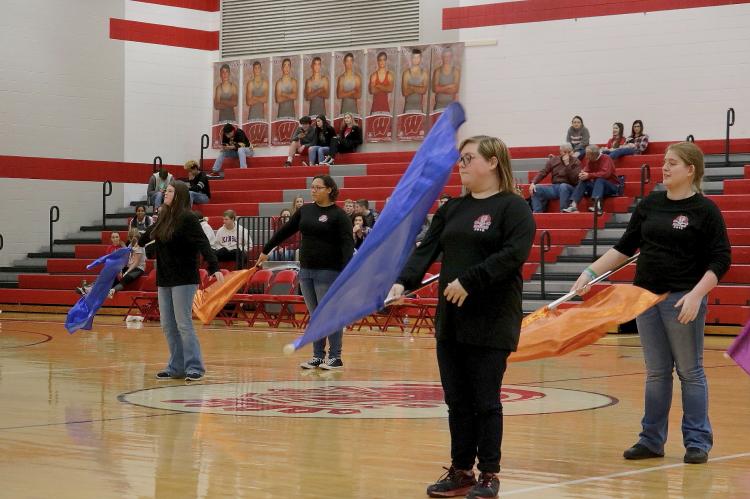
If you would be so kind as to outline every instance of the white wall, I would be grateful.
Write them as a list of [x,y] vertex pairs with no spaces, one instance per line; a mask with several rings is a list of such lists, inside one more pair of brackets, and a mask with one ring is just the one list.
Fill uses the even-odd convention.
[[123,43],[109,40],[109,17],[122,17],[124,0],[2,0],[0,26],[3,37],[0,50],[0,154],[106,160],[123,160]]
[[[0,225],[0,232],[4,238],[4,247],[0,252],[0,266],[8,266],[15,260],[22,259],[30,252],[49,251],[49,210],[51,205],[57,205],[60,210],[60,219],[55,225],[55,238],[59,239],[78,231],[81,226],[101,224],[101,198],[102,182],[63,181],[4,178],[0,184],[0,196],[4,207],[12,207],[12,215],[3,216]],[[108,199],[108,211],[112,212],[123,205],[123,184],[113,184],[113,193]],[[10,212],[3,210],[4,215]]]
[[603,142],[610,136],[612,122],[622,121],[628,130],[633,119],[642,119],[653,141],[684,139],[690,132],[698,139],[723,138],[726,108],[735,107],[737,120],[732,132],[733,137],[750,137],[750,30],[750,4],[739,5],[466,29],[458,30],[462,41],[497,39],[497,46],[467,47],[461,98],[467,110],[468,120],[461,134],[491,133],[500,135],[512,146],[550,145],[562,142],[573,114],[582,115],[594,141]]

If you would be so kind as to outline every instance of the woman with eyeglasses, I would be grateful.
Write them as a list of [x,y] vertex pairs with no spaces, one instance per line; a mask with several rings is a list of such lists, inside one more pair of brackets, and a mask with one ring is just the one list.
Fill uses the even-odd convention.
[[[268,255],[279,245],[299,232],[302,236],[299,253],[300,265],[299,280],[303,296],[309,312],[313,312],[341,271],[352,257],[354,250],[353,230],[351,218],[335,202],[339,193],[337,185],[330,175],[318,175],[313,178],[311,185],[311,195],[313,202],[304,204],[294,213],[286,224],[278,229],[265,245],[256,265],[260,265],[268,259]],[[313,357],[299,366],[304,369],[320,368],[329,370],[344,367],[341,358],[343,331],[340,329],[328,337],[328,360],[325,355],[326,337],[313,343]]]
[[[522,316],[522,267],[529,254],[535,233],[535,223],[528,205],[516,191],[507,147],[500,139],[487,136],[476,136],[463,141],[460,147],[461,157],[459,173],[467,195],[451,199],[438,209],[422,242],[415,250],[389,294],[389,299],[402,297],[405,289],[417,289],[424,274],[441,252],[443,256],[439,284],[439,301],[436,314],[437,360],[446,403],[451,440],[451,465],[443,476],[426,489],[429,497],[448,497],[464,495],[468,498],[496,497],[499,490],[500,451],[503,426],[500,390],[508,356],[517,349]],[[479,473],[478,480],[473,471],[476,460]]]

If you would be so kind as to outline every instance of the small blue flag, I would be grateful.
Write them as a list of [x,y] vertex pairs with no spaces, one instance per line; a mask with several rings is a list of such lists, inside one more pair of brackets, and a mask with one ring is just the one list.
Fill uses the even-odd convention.
[[101,257],[86,266],[88,270],[103,263],[104,265],[90,291],[79,299],[77,303],[68,311],[65,327],[71,334],[80,329],[91,330],[94,316],[107,297],[117,275],[127,263],[132,249],[127,246]]
[[447,107],[429,133],[397,185],[388,203],[383,210],[374,227],[360,248],[330,288],[312,315],[305,333],[291,344],[295,350],[307,344],[323,338],[351,323],[382,308],[385,297],[414,249],[416,237],[429,211],[445,186],[452,171],[459,158],[456,142],[456,131],[465,120],[464,110],[460,104],[452,103]]

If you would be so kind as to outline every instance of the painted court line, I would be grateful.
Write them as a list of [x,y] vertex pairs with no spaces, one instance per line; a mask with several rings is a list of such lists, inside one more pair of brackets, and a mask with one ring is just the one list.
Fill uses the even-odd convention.
[[[673,464],[658,466],[623,472],[614,473],[606,475],[590,477],[552,484],[541,485],[508,491],[500,494],[502,497],[521,494],[543,490],[566,487],[590,482],[601,481],[630,476],[653,472],[657,471],[688,466],[692,466],[683,462]],[[746,457],[750,457],[750,452],[742,453],[718,457],[708,459],[709,463],[735,459]]]

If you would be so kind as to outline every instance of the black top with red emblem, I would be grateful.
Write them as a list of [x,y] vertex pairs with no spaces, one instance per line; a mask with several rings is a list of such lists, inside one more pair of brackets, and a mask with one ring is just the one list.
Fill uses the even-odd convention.
[[728,270],[731,262],[731,249],[724,220],[718,207],[710,200],[699,193],[683,200],[669,200],[665,191],[653,193],[639,203],[629,222],[628,228],[614,248],[622,254],[631,256],[640,248],[634,284],[656,293],[674,292],[690,290],[700,281],[706,271],[712,270],[720,280]]
[[300,267],[310,269],[323,269],[341,271],[352,257],[354,249],[354,243],[352,235],[353,228],[351,220],[343,209],[334,204],[323,208],[315,203],[309,203],[304,205],[294,213],[288,222],[277,230],[264,246],[263,253],[268,254],[281,243],[299,231],[302,236],[300,246]]
[[[450,200],[435,213],[429,231],[411,257],[397,281],[409,289],[417,287],[425,272],[442,251],[443,255],[439,284],[439,298],[436,321],[436,339],[454,339],[462,343],[516,351],[522,317],[522,267],[529,254],[535,233],[535,223],[528,205],[520,196],[512,193],[499,193],[485,199],[476,199],[469,195]],[[469,294],[461,307],[446,302],[442,292],[456,277]]]

